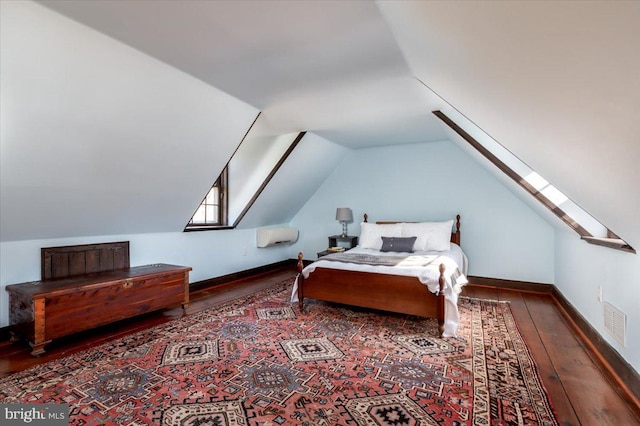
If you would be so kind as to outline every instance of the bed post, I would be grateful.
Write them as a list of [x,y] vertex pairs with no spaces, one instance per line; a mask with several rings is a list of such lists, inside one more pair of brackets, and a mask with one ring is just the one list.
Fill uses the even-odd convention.
[[297,291],[299,308],[300,312],[303,312],[303,308],[304,290],[303,291],[304,283],[304,277],[302,271],[304,267],[303,260],[303,253],[299,251],[298,256],[298,261],[297,265],[298,273],[297,280],[298,278],[298,286]]
[[439,289],[437,307],[437,315],[439,336],[442,337],[444,332],[445,324],[445,294],[444,296],[445,288],[445,283],[446,283],[444,274],[446,267],[442,262],[439,267],[440,276],[439,277]]
[[456,244],[460,245],[460,220],[461,216],[458,214],[456,217],[456,240],[457,240]]
[[367,213],[364,213],[363,218],[364,218],[364,222],[367,223],[368,221],[368,217]]

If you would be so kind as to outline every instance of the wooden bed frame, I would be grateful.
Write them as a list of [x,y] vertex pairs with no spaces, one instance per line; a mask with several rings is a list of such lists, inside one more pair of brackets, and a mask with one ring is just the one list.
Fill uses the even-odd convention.
[[[319,267],[305,279],[302,273],[304,267],[303,260],[303,253],[298,253],[298,287],[299,309],[303,312],[305,297],[324,301],[432,318],[437,318],[440,337],[444,331],[445,301],[444,295],[445,281],[445,264],[440,264],[439,269],[440,273],[439,282],[440,289],[438,297],[431,293],[426,285],[422,284],[416,277],[381,274],[368,272],[339,270]],[[456,215],[456,231],[451,233],[451,242],[460,245],[460,215]],[[379,224],[390,224],[399,222],[375,222]],[[364,222],[367,222],[368,214],[364,214]]]

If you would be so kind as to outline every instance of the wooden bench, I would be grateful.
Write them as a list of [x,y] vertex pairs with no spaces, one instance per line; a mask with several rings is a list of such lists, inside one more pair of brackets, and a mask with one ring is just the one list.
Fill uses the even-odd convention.
[[44,347],[54,339],[74,333],[156,310],[181,304],[185,310],[189,302],[189,267],[163,264],[155,264],[133,267],[129,266],[129,242],[121,242],[46,248],[41,249],[42,280],[5,286],[9,296],[9,316],[13,341],[21,335],[27,338],[32,348],[32,355],[39,355],[45,352]]

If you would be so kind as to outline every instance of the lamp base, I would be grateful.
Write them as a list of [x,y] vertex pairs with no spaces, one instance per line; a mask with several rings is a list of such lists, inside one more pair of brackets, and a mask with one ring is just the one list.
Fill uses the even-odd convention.
[[346,222],[342,222],[343,228],[341,237],[347,237],[347,226]]

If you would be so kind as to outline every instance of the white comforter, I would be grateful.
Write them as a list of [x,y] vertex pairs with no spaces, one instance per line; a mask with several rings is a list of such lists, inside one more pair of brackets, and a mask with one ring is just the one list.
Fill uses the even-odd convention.
[[[466,277],[467,269],[467,257],[458,245],[452,243],[450,251],[434,252],[415,252],[410,254],[390,252],[382,253],[376,250],[357,247],[348,251],[352,253],[365,253],[371,255],[379,255],[407,257],[403,261],[394,266],[375,266],[324,260],[320,259],[304,268],[302,274],[306,279],[317,267],[347,270],[352,270],[394,275],[415,276],[434,294],[439,294],[439,264],[444,263],[446,268],[445,273],[445,328],[443,336],[448,337],[455,337],[459,321],[457,305],[458,296],[463,287],[468,281]],[[297,291],[298,281],[296,277],[290,302],[298,302]],[[427,262],[428,266],[422,266]]]

